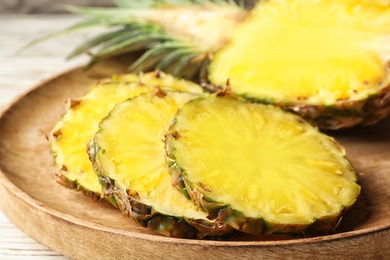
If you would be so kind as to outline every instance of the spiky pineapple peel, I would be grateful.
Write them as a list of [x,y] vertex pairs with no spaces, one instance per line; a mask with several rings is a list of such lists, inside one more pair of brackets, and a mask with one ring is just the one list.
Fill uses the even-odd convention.
[[202,0],[198,1],[182,0],[116,1],[118,8],[87,8],[71,7],[71,11],[88,16],[86,20],[64,31],[70,31],[98,25],[120,28],[101,35],[79,46],[70,56],[86,53],[92,53],[91,65],[103,58],[115,55],[142,50],[144,54],[129,67],[136,72],[158,68],[171,74],[190,78],[199,73],[201,80],[208,80],[220,87],[229,79],[232,90],[237,94],[254,101],[275,104],[287,110],[293,111],[323,129],[335,129],[374,124],[386,116],[390,111],[390,81],[388,64],[390,51],[387,47],[390,31],[390,8],[389,1],[341,0],[280,0],[260,1],[250,12],[228,0]]

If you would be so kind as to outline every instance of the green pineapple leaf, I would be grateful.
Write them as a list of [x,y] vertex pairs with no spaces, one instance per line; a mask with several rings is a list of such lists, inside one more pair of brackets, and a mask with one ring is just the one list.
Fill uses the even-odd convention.
[[127,30],[125,29],[121,29],[111,32],[102,34],[87,41],[76,47],[67,57],[67,59],[70,59],[75,57],[83,53],[87,52],[94,47],[111,40],[123,35]]
[[[209,4],[232,4],[237,5],[237,3],[233,0],[137,0],[133,1],[123,0],[113,0],[114,4],[119,7],[130,8],[151,8],[163,5],[171,5],[175,4],[179,5],[192,4],[202,5]],[[239,1],[239,5],[242,6],[243,1]]]
[[99,20],[102,24],[107,25],[121,25],[130,24],[136,22],[144,22],[141,17],[137,14],[139,10],[128,8],[107,8],[91,7],[87,7],[67,6],[67,10],[73,13],[82,15],[90,18],[91,19]]
[[47,35],[37,39],[30,42],[24,46],[23,46],[18,50],[17,50],[16,54],[20,54],[21,53],[27,49],[32,47],[33,46],[43,42],[50,39],[74,32],[87,29],[93,27],[98,27],[102,25],[101,23],[102,22],[97,19],[86,19],[71,26],[63,30],[53,33]]
[[[85,68],[89,68],[102,59],[124,54],[144,52],[129,68],[135,72],[151,69],[157,69],[173,73],[178,76],[184,74],[188,75],[194,73],[189,69],[199,71],[204,59],[212,50],[216,49],[214,43],[220,39],[211,37],[212,40],[200,30],[194,30],[194,34],[188,33],[187,28],[197,27],[199,23],[197,16],[201,17],[204,21],[208,21],[214,17],[220,17],[225,20],[231,20],[226,10],[232,11],[232,20],[245,13],[239,5],[233,0],[121,0],[112,0],[117,7],[111,8],[87,7],[67,6],[66,9],[70,12],[84,16],[85,20],[61,31],[43,37],[31,42],[19,51],[24,50],[43,41],[76,31],[96,27],[107,28],[106,32],[97,35],[77,46],[66,58],[70,59],[86,53],[91,57]],[[184,25],[179,22],[182,17],[194,17],[186,20]],[[215,29],[215,24],[210,25]]]

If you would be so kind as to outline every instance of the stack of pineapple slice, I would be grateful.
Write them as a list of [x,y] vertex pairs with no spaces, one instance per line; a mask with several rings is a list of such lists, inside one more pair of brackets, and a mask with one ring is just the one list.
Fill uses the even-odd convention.
[[331,138],[323,134],[299,117],[274,106],[250,103],[239,98],[227,90],[211,95],[206,93],[196,84],[161,73],[150,73],[139,76],[127,75],[102,81],[78,101],[70,102],[70,109],[55,126],[50,136],[51,147],[59,173],[60,183],[87,191],[97,197],[106,199],[141,225],[162,235],[186,238],[196,238],[224,236],[237,231],[256,235],[273,234],[284,234],[302,236],[326,234],[333,231],[346,210],[352,206],[360,192],[354,168],[346,158],[344,150]]

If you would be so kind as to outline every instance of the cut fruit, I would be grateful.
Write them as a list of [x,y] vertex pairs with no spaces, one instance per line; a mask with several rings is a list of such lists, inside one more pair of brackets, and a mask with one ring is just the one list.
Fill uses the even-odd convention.
[[91,140],[98,129],[98,124],[102,118],[106,116],[111,109],[118,103],[142,93],[154,91],[155,86],[164,89],[170,89],[194,93],[202,93],[203,91],[201,87],[191,82],[178,79],[160,72],[137,75],[131,74],[120,76],[116,76],[110,79],[106,79],[101,81],[79,100],[69,100],[68,105],[69,109],[56,124],[49,136],[51,151],[54,157],[56,166],[58,171],[56,175],[59,183],[69,188],[81,190],[93,197],[99,198],[101,187],[95,174],[86,152],[87,143]]
[[157,68],[176,75],[191,77],[198,72],[202,80],[208,80],[213,84],[224,89],[225,82],[229,79],[232,91],[252,101],[275,104],[300,115],[312,123],[323,129],[335,129],[374,124],[388,115],[390,111],[390,72],[389,68],[390,56],[390,6],[388,1],[334,0],[279,0],[259,1],[252,10],[245,10],[230,0],[204,0],[200,1],[180,0],[168,0],[127,3],[118,0],[118,8],[71,8],[71,11],[87,16],[87,20],[67,29],[71,31],[97,25],[110,27],[119,26],[118,30],[101,35],[81,45],[73,54],[92,53],[91,64],[103,58],[130,52],[144,51],[143,55],[129,67],[135,71],[144,71]]
[[334,129],[350,127],[359,124],[372,124],[385,117],[390,111],[390,75],[388,69],[390,49],[384,46],[388,45],[390,29],[390,6],[368,1],[331,1],[327,0],[313,1],[291,0],[293,1],[261,1],[252,12],[250,17],[236,28],[236,33],[229,43],[215,55],[210,66],[210,80],[215,84],[221,86],[229,79],[232,91],[237,94],[259,102],[277,104],[285,109],[294,111],[321,128],[326,129]]
[[89,153],[103,187],[102,196],[115,199],[117,204],[123,213],[130,216],[143,226],[155,232],[168,236],[187,238],[200,238],[206,236],[219,236],[227,233],[231,230],[213,220],[207,219],[207,214],[185,197],[172,185],[166,161],[163,138],[177,109],[189,100],[200,96],[196,95],[176,92],[160,91],[155,94],[147,93],[117,105],[100,124],[100,129],[96,134],[94,140],[90,145]]
[[176,185],[198,205],[227,225],[241,231],[253,234],[277,234],[282,233],[299,236],[326,234],[333,231],[348,208],[354,204],[360,192],[355,170],[348,160],[342,147],[332,138],[322,133],[297,116],[270,105],[247,103],[224,92],[206,98],[190,101],[179,110],[166,136],[166,147],[169,160],[171,174],[176,181]]

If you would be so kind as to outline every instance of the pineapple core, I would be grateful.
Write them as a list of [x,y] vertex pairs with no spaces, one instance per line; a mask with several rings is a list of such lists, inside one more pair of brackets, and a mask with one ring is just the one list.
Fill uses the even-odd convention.
[[389,84],[388,66],[390,50],[388,46],[390,31],[390,5],[381,2],[344,0],[338,1],[328,1],[324,0],[314,1],[293,0],[288,2],[275,0],[259,3],[248,20],[237,27],[234,37],[228,45],[217,54],[211,65],[210,72],[212,81],[222,86],[228,78],[234,92],[255,99],[271,98],[273,102],[295,102],[302,100],[309,104],[329,104],[341,100],[358,100],[364,98]]

